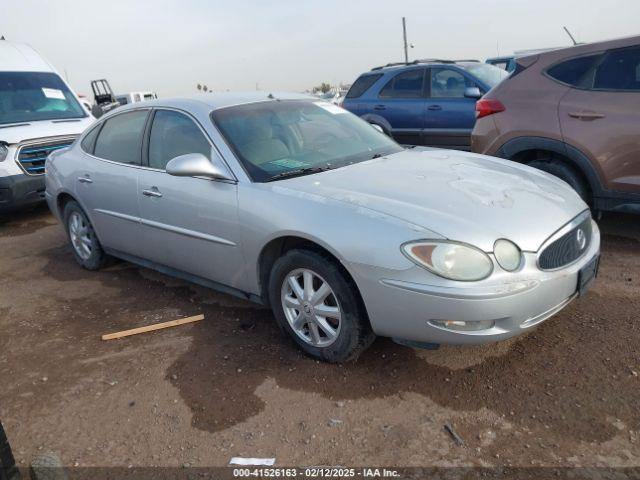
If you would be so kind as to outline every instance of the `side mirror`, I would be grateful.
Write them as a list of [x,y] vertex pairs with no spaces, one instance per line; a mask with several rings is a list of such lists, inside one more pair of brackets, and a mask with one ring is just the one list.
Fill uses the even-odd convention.
[[380,133],[384,134],[385,133],[383,129],[380,125],[374,124],[370,124],[372,127]]
[[210,161],[207,157],[200,153],[192,153],[179,156],[174,158],[167,163],[166,168],[167,173],[174,176],[185,177],[203,177],[212,179],[227,180],[233,180],[227,173]]
[[482,94],[479,88],[477,87],[467,87],[464,92],[464,97],[468,98],[477,99],[481,98]]

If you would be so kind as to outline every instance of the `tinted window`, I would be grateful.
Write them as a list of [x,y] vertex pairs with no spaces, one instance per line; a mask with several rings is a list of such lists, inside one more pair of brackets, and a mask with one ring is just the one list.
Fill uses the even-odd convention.
[[[471,81],[466,79],[464,75],[456,70],[445,68],[431,68],[431,97],[436,98],[464,98],[464,92],[467,87],[475,86]],[[501,71],[495,67],[490,67],[497,71]]]
[[603,60],[598,67],[595,74],[594,84],[594,88],[598,89],[619,90],[640,90],[640,47],[635,47],[612,51],[606,54]]
[[416,70],[411,70],[398,74],[384,86],[379,95],[380,97],[403,98],[417,98],[423,96],[423,89],[424,69],[418,69]]
[[105,123],[97,139],[94,152],[95,156],[106,159],[118,162],[134,164],[140,164],[141,139],[148,111],[147,110],[138,111],[120,114],[108,119]]
[[374,75],[364,75],[358,78],[351,87],[346,95],[346,98],[356,98],[362,96],[378,79],[382,77],[382,74],[376,74]]
[[553,78],[563,83],[574,86],[585,86],[589,87],[587,78],[590,71],[595,62],[600,55],[591,55],[583,57],[575,58],[562,62],[550,68],[547,73]]
[[159,110],[155,114],[151,130],[149,142],[149,166],[153,168],[164,169],[170,160],[178,156],[193,153],[201,153],[210,159],[212,148],[202,132],[190,118],[181,113],[168,110]]
[[43,120],[78,118],[86,117],[87,115],[72,93],[57,74],[44,72],[0,72],[0,124],[27,122]]
[[94,147],[96,138],[100,130],[101,125],[97,125],[85,135],[81,143],[81,146],[84,151],[88,153],[93,154]]

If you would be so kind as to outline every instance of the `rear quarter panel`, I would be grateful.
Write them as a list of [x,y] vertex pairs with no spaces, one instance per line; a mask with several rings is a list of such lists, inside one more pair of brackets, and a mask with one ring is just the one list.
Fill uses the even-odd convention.
[[548,65],[547,61],[534,64],[516,76],[507,79],[486,94],[485,98],[499,100],[505,107],[505,111],[488,116],[476,122],[476,130],[473,135],[480,138],[474,140],[474,151],[487,154],[494,155],[499,148],[511,139],[524,136],[533,137],[542,137],[562,141],[562,136],[558,113],[560,100],[569,88],[548,78],[543,74],[543,70]]
[[60,195],[65,193],[71,195],[82,205],[82,200],[77,198],[75,188],[76,184],[73,180],[77,175],[77,171],[76,166],[77,162],[75,149],[79,148],[79,141],[77,141],[71,147],[51,153],[47,159],[47,163],[45,179],[45,190],[49,205],[52,213],[62,220],[61,213],[57,207],[57,201]]

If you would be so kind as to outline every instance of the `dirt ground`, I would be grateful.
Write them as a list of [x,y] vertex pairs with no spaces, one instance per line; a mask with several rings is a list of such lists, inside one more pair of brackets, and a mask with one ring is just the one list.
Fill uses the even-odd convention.
[[[609,215],[602,220],[603,250],[600,275],[589,293],[525,337],[484,347],[443,347],[436,351],[412,350],[381,338],[355,364],[324,365],[299,354],[277,328],[268,309],[122,262],[99,272],[84,271],[74,261],[62,230],[44,208],[13,216],[0,227],[0,414],[19,465],[26,465],[40,451],[55,451],[69,466],[226,466],[232,456],[276,457],[276,465],[417,466],[640,466],[640,221],[635,216]],[[101,334],[200,313],[206,321],[114,341],[100,341]],[[450,423],[466,443],[459,447],[442,427]]]

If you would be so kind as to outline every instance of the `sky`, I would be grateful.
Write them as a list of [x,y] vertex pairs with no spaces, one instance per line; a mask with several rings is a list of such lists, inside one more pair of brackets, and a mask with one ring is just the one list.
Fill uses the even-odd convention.
[[579,42],[588,42],[640,34],[640,0],[609,0],[605,2],[582,0],[359,0],[157,0],[153,1],[117,0],[0,0],[0,34],[13,41],[28,43],[52,63],[78,93],[89,94],[91,79],[108,78],[115,93],[151,90],[164,97],[196,93],[196,84],[201,83],[216,91],[232,90],[301,91],[322,83],[350,83],[360,74],[377,65],[403,60],[402,17],[406,17],[409,42],[414,45],[409,54],[410,58],[485,58],[518,50],[571,45],[562,27],[567,26]]

